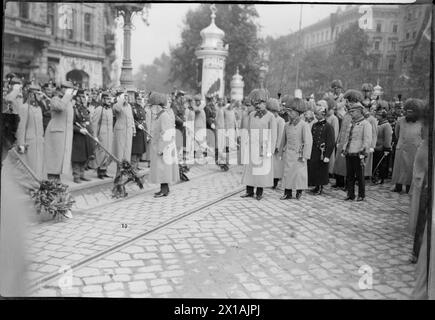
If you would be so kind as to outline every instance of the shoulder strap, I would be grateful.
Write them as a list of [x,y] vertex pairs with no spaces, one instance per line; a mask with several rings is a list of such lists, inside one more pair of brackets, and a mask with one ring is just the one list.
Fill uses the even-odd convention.
[[98,124],[97,137],[99,136],[101,128],[103,114],[104,110],[104,106],[102,104],[101,106],[101,113]]

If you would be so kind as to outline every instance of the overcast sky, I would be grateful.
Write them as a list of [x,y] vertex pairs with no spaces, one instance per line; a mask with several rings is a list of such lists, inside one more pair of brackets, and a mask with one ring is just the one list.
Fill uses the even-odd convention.
[[[160,56],[164,52],[169,53],[169,48],[178,44],[181,40],[181,32],[185,15],[189,9],[194,9],[200,5],[196,3],[164,3],[162,4],[152,3],[149,13],[149,26],[147,26],[138,18],[133,19],[135,29],[132,33],[132,58],[133,68],[135,69],[141,64],[151,64],[155,58]],[[297,31],[299,24],[299,20],[300,4],[270,4],[268,5],[255,5],[259,14],[258,22],[262,27],[259,35],[263,37],[268,36],[276,37],[290,33],[290,31]],[[312,24],[336,11],[339,5],[316,5],[304,4],[302,11],[302,27]],[[389,0],[379,0],[385,2]]]

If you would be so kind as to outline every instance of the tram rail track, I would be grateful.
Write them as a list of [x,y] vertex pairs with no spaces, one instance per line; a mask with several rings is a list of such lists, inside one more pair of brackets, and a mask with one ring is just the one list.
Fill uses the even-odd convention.
[[[174,217],[170,218],[146,231],[140,233],[128,239],[106,249],[69,265],[72,270],[85,266],[123,248],[132,244],[141,239],[166,227],[176,223],[184,219],[225,200],[243,191],[245,186],[241,186],[215,199],[188,210],[179,214]],[[42,288],[47,288],[49,283],[54,281],[62,276],[62,273],[58,272],[54,272],[34,280],[29,286],[29,292],[33,293]],[[129,199],[149,193],[153,192],[156,188],[152,188],[144,192],[132,195],[122,199],[118,199],[113,202],[104,204],[81,211],[84,212],[109,205],[122,200]],[[366,196],[376,201],[383,203],[396,209],[404,213],[408,214],[408,212],[399,207],[394,205],[389,202],[382,199],[371,194],[372,192],[369,189]],[[324,195],[333,196],[338,193],[329,189]],[[200,178],[211,174],[208,173],[194,177],[194,179]],[[275,191],[280,191],[280,187]]]
[[[81,267],[106,256],[116,251],[132,244],[140,239],[158,231],[168,226],[178,222],[198,212],[218,203],[239,193],[245,189],[241,186],[215,199],[191,209],[184,212],[163,222],[152,228],[106,249],[96,254],[91,255],[79,261],[67,265],[73,270]],[[46,286],[46,284],[62,276],[62,273],[58,272],[54,272],[34,280],[29,286],[29,292],[32,293]],[[134,196],[143,195],[142,193]],[[152,192],[153,190],[148,191]]]

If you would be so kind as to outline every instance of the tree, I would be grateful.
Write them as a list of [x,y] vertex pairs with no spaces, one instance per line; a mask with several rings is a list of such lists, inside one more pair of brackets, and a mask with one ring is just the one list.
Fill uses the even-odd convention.
[[329,57],[326,51],[322,50],[310,50],[305,53],[300,64],[300,78],[302,83],[308,83],[300,88],[305,92],[310,93],[316,93],[323,92],[327,91],[331,76],[333,72],[329,64],[328,63]]
[[409,71],[409,85],[410,89],[409,96],[412,97],[424,99],[429,99],[430,79],[430,42],[426,39],[422,39],[420,44],[413,53],[412,59]]
[[269,58],[269,70],[266,76],[266,85],[272,97],[276,97],[277,93],[281,93],[283,95],[290,93],[290,88],[293,88],[295,84],[296,70],[295,60],[296,54],[295,49],[291,47],[292,41],[293,40],[291,36],[283,36],[275,39],[268,37],[264,40],[265,45],[269,48],[270,53]]
[[134,83],[137,88],[144,89],[148,91],[155,91],[164,93],[168,93],[172,91],[174,84],[175,86],[179,83],[168,81],[169,77],[170,69],[170,57],[164,52],[160,57],[155,59],[151,65],[141,65],[138,71],[134,75]]
[[[216,25],[225,32],[224,43],[229,43],[229,53],[226,61],[225,76],[226,93],[230,92],[230,81],[238,66],[241,74],[244,78],[245,84],[245,92],[249,92],[252,89],[258,86],[258,81],[259,57],[258,50],[259,42],[257,34],[257,26],[254,19],[259,16],[254,6],[250,4],[216,4],[217,10]],[[210,6],[207,4],[201,4],[197,9],[189,11],[186,15],[184,26],[181,36],[182,41],[179,45],[171,49],[170,58],[171,56],[170,81],[179,81],[184,89],[189,90],[197,90],[197,78],[198,60],[195,55],[195,51],[202,42],[200,31],[205,28],[210,24]]]
[[359,27],[358,23],[353,23],[350,27],[343,31],[336,40],[334,49],[330,57],[329,62],[333,69],[335,77],[341,79],[345,88],[355,88],[359,89],[362,83],[369,81],[368,77],[373,69],[372,66],[377,56],[369,53],[369,47],[370,47],[368,35]]

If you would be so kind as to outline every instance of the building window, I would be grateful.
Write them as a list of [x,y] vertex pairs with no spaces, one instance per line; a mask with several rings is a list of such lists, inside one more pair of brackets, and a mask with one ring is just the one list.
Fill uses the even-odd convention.
[[50,28],[51,30],[51,34],[54,35],[55,33],[55,4],[53,3],[47,3],[47,24]]
[[416,31],[413,31],[412,38],[415,39],[416,37]]
[[396,51],[396,41],[392,41],[391,44],[391,49],[392,51]]
[[376,57],[373,61],[373,69],[376,70],[378,69],[379,65],[379,59],[377,58]]
[[388,65],[388,69],[389,71],[393,71],[394,69],[395,62],[395,58],[390,58],[389,61]]
[[91,42],[91,32],[92,28],[91,21],[91,14],[89,13],[85,13],[84,18],[84,31],[85,41],[90,42]]
[[367,19],[365,19],[363,24],[366,25],[367,23]]
[[74,35],[76,28],[76,11],[74,8],[72,11],[71,17],[72,23],[70,25],[71,28],[69,29],[67,29],[67,35],[68,39],[72,40],[74,39]]
[[379,50],[380,42],[379,41],[375,41],[374,45],[374,49],[377,50]]
[[408,60],[408,53],[406,49],[404,52],[403,50],[403,63],[405,63],[406,64]]
[[397,33],[398,29],[398,25],[394,24],[396,25],[393,25],[393,33]]
[[406,40],[408,40],[410,36],[409,32],[407,32],[406,35]]
[[381,32],[381,27],[382,27],[381,23],[377,23],[376,30],[376,32]]
[[29,17],[29,3],[25,2],[19,2],[19,17],[24,19],[28,19]]

